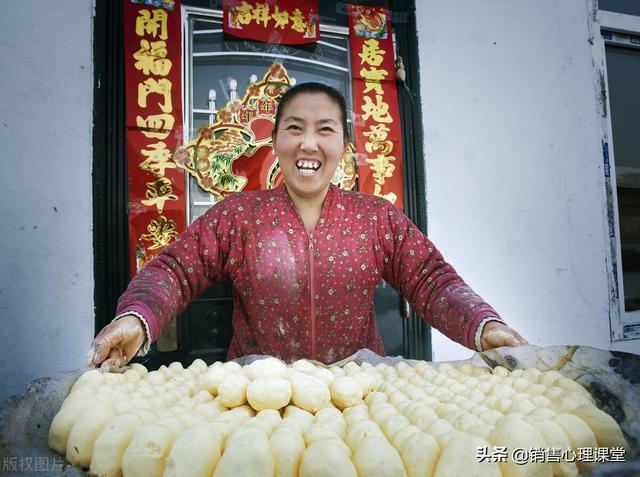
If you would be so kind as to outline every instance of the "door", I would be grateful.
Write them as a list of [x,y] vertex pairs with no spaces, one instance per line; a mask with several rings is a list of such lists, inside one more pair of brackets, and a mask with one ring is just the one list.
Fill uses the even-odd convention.
[[[349,116],[353,110],[351,86],[349,39],[345,4],[320,1],[320,41],[313,45],[296,46],[276,45],[232,38],[223,32],[221,2],[206,2],[206,9],[183,0],[183,48],[185,141],[192,140],[201,126],[211,124],[218,109],[224,107],[229,100],[243,97],[248,86],[261,78],[275,60],[280,62],[294,82],[322,81],[344,92]],[[187,362],[199,357],[208,362],[225,359],[231,335],[232,288],[230,283],[218,283],[207,290],[191,304],[154,346],[145,363],[152,367],[176,360]],[[387,354],[426,359],[430,359],[430,339],[428,326],[413,313],[393,288],[383,282],[378,287],[374,299],[378,324]],[[405,86],[398,97],[405,134],[403,141],[403,156],[405,211],[424,232],[424,208],[417,207],[424,199],[424,178],[416,152],[422,134],[415,134],[416,118],[421,117],[410,89]],[[220,198],[201,189],[194,177],[188,176],[188,202],[187,219],[190,224]],[[409,39],[411,35],[411,11],[396,7],[393,17],[401,20],[394,26],[398,50],[406,49],[405,58],[417,54]],[[390,7],[386,2],[365,2],[369,4]],[[105,9],[114,10],[101,4],[98,13]],[[119,192],[106,190],[107,195]],[[417,80],[413,90],[418,91]],[[103,315],[102,324],[107,321]]]

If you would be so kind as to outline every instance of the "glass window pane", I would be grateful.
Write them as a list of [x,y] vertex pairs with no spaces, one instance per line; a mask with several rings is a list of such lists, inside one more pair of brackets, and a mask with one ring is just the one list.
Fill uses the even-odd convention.
[[[189,138],[193,139],[201,127],[210,123],[214,113],[210,108],[210,90],[215,91],[215,109],[221,108],[231,99],[230,80],[237,81],[237,97],[241,100],[253,74],[260,81],[274,61],[282,63],[287,70],[288,75],[299,83],[314,80],[320,80],[346,93],[348,115],[352,110],[351,81],[349,71],[349,39],[347,34],[322,32],[320,41],[314,44],[295,46],[279,45],[234,38],[223,33],[222,19],[219,14],[208,15],[192,14],[189,18],[189,40],[186,78],[189,83],[190,100],[184,113],[189,119]],[[213,195],[201,189],[195,179],[189,176],[190,222],[205,212],[216,199]]]
[[614,150],[622,259],[625,311],[640,310],[640,134],[638,134],[638,111],[640,111],[640,51],[608,45],[606,49],[613,141]]
[[640,1],[636,0],[599,0],[599,9],[604,10],[620,13],[632,15],[640,15]]

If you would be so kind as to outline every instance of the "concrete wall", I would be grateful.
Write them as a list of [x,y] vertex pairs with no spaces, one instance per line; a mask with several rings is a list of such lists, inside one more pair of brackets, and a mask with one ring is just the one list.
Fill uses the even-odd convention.
[[[589,36],[598,29],[592,22],[592,0],[540,0],[533,2],[505,0],[426,0],[416,2],[427,176],[428,224],[430,237],[471,286],[534,345],[577,344],[640,352],[640,341],[610,342],[607,252],[609,246],[601,142],[603,135],[600,117],[598,73]],[[435,331],[433,337],[434,358],[440,360],[468,358],[470,352]]]
[[93,301],[92,197],[91,184],[92,162],[92,110],[93,88],[92,39],[93,5],[92,0],[4,0],[0,18],[0,138],[3,172],[0,176],[2,203],[0,210],[0,312],[2,328],[0,335],[0,399],[25,390],[25,385],[35,378],[82,366],[93,334],[94,322]]

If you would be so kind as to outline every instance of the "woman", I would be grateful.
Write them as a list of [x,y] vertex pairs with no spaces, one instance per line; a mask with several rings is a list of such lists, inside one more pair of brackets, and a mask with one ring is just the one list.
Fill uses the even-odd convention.
[[273,190],[235,194],[218,203],[138,273],[118,302],[117,318],[100,332],[90,348],[90,365],[125,365],[139,349],[143,355],[173,317],[216,280],[232,279],[234,291],[233,332],[228,359],[247,354],[270,354],[289,361],[304,357],[332,363],[364,347],[385,354],[375,320],[372,294],[382,278],[402,294],[421,317],[454,340],[470,348],[487,349],[500,346],[516,346],[528,343],[516,332],[504,324],[496,312],[466,285],[431,243],[400,210],[382,198],[344,191],[329,184],[348,143],[345,100],[338,91],[321,83],[302,83],[288,90],[281,99],[275,118],[273,145],[286,185]]

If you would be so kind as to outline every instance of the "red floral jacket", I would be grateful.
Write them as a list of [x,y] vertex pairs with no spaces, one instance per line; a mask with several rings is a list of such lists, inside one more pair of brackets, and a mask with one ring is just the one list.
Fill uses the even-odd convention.
[[312,233],[308,233],[284,187],[266,191],[241,193],[229,197],[213,206],[136,275],[118,302],[118,315],[132,311],[142,315],[148,323],[152,340],[156,340],[168,324],[171,317],[176,316],[214,281],[228,279],[233,282],[234,306],[232,321],[233,334],[228,359],[247,354],[269,354],[288,361],[305,357],[329,363],[345,358],[363,347],[384,355],[383,344],[376,325],[373,297],[376,286],[383,278],[406,298],[420,316],[453,340],[473,349],[476,330],[484,318],[499,315],[469,288],[434,246],[400,210],[382,198],[343,190],[330,186],[319,221]]

